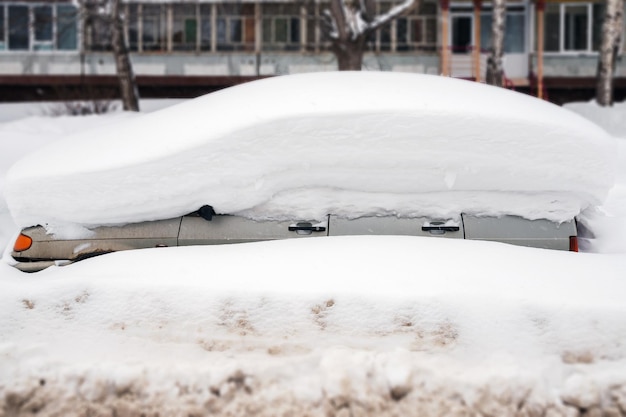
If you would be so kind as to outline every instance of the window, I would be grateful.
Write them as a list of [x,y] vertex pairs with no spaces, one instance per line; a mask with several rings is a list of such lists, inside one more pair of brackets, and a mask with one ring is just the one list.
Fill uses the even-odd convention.
[[[388,23],[380,28],[371,38],[366,41],[367,47],[369,50],[384,51],[388,51],[392,50],[392,23]],[[393,7],[396,4],[387,1],[377,2],[377,9],[376,13],[379,15],[385,13]]]
[[315,51],[317,52],[330,49],[330,41],[324,34],[322,30],[322,23],[323,17],[322,10],[327,7],[326,3],[322,4],[317,1],[306,0],[301,3],[301,7],[305,7],[305,11],[306,17],[302,23],[306,25],[306,34],[305,39],[301,40],[305,45],[306,51]]
[[166,50],[167,46],[166,41],[166,24],[165,26],[166,16],[164,5],[158,4],[142,4],[141,25],[142,29],[141,33],[142,49],[144,51],[161,51]]
[[598,50],[600,42],[602,21],[604,12],[604,5],[599,3],[595,4],[582,2],[583,3],[549,3],[546,7],[544,17],[545,36],[544,43],[544,51],[549,52],[563,53],[576,52],[590,52]]
[[200,4],[200,49],[204,51],[212,50],[213,28],[212,12],[213,6],[210,4]]
[[0,50],[2,50],[6,49],[5,27],[5,8],[1,6],[0,7]]
[[78,46],[77,39],[77,8],[70,4],[59,4],[55,5],[45,4],[35,4],[31,5],[21,4],[10,4],[8,5],[0,5],[0,50],[19,51],[29,50],[38,51],[67,50],[76,50]]
[[71,5],[59,5],[57,8],[57,16],[56,45],[58,50],[76,50],[78,46],[77,35],[77,9]]
[[468,15],[466,16],[460,15],[451,17],[451,24],[452,34],[451,38],[452,46],[452,52],[465,54],[472,51],[473,43],[473,15]]
[[128,38],[128,47],[130,51],[136,51],[140,50],[139,39],[139,5],[137,4],[129,4],[126,13],[126,21]]
[[112,51],[112,33],[110,25],[104,17],[95,13],[91,15],[87,24],[88,38],[88,48],[93,51]]
[[[392,37],[391,32],[392,28],[391,27],[392,23],[388,23],[380,28],[377,33],[378,37],[377,46],[377,50],[382,51],[392,51]],[[373,46],[370,40],[369,45]],[[390,5],[386,7],[391,7]]]
[[[124,11],[127,18],[125,25],[130,50],[140,52],[163,51],[228,51],[253,50],[255,42],[254,4],[194,2],[184,2],[135,2],[125,3]],[[87,19],[85,24],[86,46],[91,51],[111,51],[111,28],[107,17],[98,8],[99,3],[88,1]]]
[[254,4],[217,4],[217,47],[218,51],[248,50],[253,50],[255,41],[254,24]]
[[525,14],[516,13],[507,15],[505,25],[506,23],[506,31],[504,39],[504,51],[507,53],[521,53],[526,52],[524,35],[525,33]]
[[[525,53],[525,13],[521,10],[507,10],[505,23],[504,48],[504,53]],[[493,17],[490,10],[489,12],[481,14],[481,47],[484,51],[492,48],[492,27]]]
[[602,34],[602,28],[605,12],[605,3],[594,3],[592,6],[592,23],[591,21],[592,29],[592,51],[597,51],[601,48]]
[[9,50],[29,50],[29,10],[27,6],[17,5],[10,5],[8,8],[8,42]]
[[173,49],[179,51],[187,51],[196,49],[197,33],[197,27],[196,4],[173,4],[173,37],[172,41]]
[[426,2],[422,2],[418,11],[397,19],[395,23],[396,39],[397,44],[396,51],[413,51],[417,50],[432,51],[436,51],[437,33],[437,11],[435,3]]
[[409,35],[409,23],[407,18],[397,18],[396,29],[397,33],[396,36],[398,44],[398,50],[408,50],[409,48],[408,46],[410,38]]
[[544,50],[547,52],[556,52],[560,51],[560,31],[561,33],[560,24],[560,4],[549,4],[546,6],[544,14],[544,23],[545,31]]
[[590,22],[589,9],[588,5],[564,5],[563,11],[564,19],[564,49],[567,51],[585,51],[589,49],[589,30]]
[[166,12],[165,5],[161,4],[141,3],[129,3],[127,10],[127,36],[130,50],[142,52],[149,51],[163,51],[167,49],[166,36]]
[[300,33],[301,26],[300,17],[300,6],[295,4],[263,4],[263,48],[267,50],[299,50],[301,38]]
[[242,30],[241,19],[232,17],[228,18],[222,17],[217,19],[217,34],[218,50],[229,50],[240,49],[234,44],[241,44],[242,38],[241,34]]
[[51,6],[36,6],[33,8],[34,20],[34,50],[51,50],[53,46],[53,15]]

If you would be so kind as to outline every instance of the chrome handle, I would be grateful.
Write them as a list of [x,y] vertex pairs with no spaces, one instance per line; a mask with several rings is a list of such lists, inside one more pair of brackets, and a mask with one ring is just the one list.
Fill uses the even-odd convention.
[[326,231],[326,227],[322,226],[312,225],[311,223],[305,222],[301,222],[303,223],[298,223],[294,225],[290,225],[288,228],[289,231],[296,231],[296,232],[300,231],[307,232],[305,231],[312,232],[322,232]]
[[427,226],[422,226],[422,231],[436,231],[451,232],[455,232],[460,230],[459,226],[452,226],[434,225],[431,225]]

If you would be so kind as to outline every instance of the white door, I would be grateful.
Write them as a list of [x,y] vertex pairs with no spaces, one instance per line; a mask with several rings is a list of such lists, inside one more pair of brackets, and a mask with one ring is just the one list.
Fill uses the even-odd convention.
[[473,67],[472,54],[474,42],[474,18],[472,13],[464,12],[451,12],[450,18],[451,22],[449,30],[450,48],[451,56],[450,67],[450,73],[451,77],[469,78],[473,77]]

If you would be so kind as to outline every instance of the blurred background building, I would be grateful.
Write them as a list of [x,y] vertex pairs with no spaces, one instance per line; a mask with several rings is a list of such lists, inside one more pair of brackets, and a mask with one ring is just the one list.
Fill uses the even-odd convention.
[[[143,98],[172,97],[191,97],[261,77],[307,72],[337,70],[337,64],[321,22],[328,5],[325,0],[235,1],[200,0],[188,1],[144,0],[123,2],[124,29],[139,92]],[[111,26],[98,17],[101,4],[96,1],[0,1],[0,101],[110,98],[119,95],[115,62],[111,49]],[[504,48],[504,69],[508,87],[534,95],[540,95],[556,103],[593,98],[605,1],[507,0]],[[362,70],[395,71],[445,75],[484,81],[487,54],[491,44],[491,1],[477,1],[422,0],[408,13],[368,37]],[[614,86],[616,101],[623,100],[626,93],[626,63],[618,59]],[[376,0],[377,7],[384,11],[394,4],[390,1]]]

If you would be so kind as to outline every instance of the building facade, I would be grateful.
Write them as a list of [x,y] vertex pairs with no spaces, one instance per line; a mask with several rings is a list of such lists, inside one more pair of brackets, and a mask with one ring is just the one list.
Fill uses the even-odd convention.
[[[145,0],[125,1],[123,5],[125,32],[141,97],[192,97],[221,88],[261,77],[317,71],[333,71],[337,66],[323,27],[327,0]],[[68,0],[9,0],[0,2],[0,101],[117,97],[114,57],[112,53],[110,24],[104,19],[102,5],[90,0],[79,2]],[[507,0],[504,67],[509,86],[557,102],[591,98],[593,94],[604,5],[603,1]],[[491,43],[491,1],[421,0],[413,10],[370,37],[364,59],[364,70],[396,71],[446,75],[483,81],[487,56]],[[626,64],[620,61],[617,68],[616,99],[622,98],[626,85]],[[381,14],[394,5],[394,1],[376,0]],[[541,41],[538,45],[538,26],[542,26]]]

